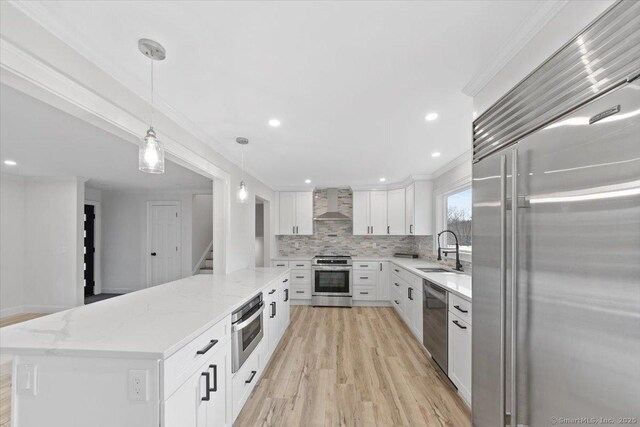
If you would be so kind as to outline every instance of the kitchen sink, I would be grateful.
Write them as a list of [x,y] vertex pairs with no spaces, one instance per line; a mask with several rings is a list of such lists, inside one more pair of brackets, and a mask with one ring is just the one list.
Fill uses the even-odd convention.
[[423,272],[434,273],[453,273],[452,271],[444,268],[430,267],[432,268],[416,268],[419,270]]

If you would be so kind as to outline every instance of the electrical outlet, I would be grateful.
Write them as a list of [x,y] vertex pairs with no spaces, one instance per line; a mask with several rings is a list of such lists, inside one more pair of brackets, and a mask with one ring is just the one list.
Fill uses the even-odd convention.
[[129,389],[129,400],[140,401],[146,401],[148,398],[147,394],[148,382],[148,370],[129,370],[129,377],[128,381]]
[[17,378],[16,382],[17,388],[17,392],[22,395],[28,395],[37,396],[37,365],[29,364],[19,364],[17,367]]
[[374,249],[377,248],[377,244],[378,243],[374,242],[373,241],[372,246]]
[[295,242],[294,245],[295,248],[299,248],[300,247],[300,243],[299,242]]

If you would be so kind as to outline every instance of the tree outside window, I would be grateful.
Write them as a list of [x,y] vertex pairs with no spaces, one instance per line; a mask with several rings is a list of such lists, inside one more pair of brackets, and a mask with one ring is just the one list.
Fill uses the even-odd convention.
[[[472,190],[470,188],[451,194],[446,197],[446,228],[454,232],[458,237],[461,252],[466,251],[470,252],[472,248]],[[455,239],[451,236],[447,236],[447,245],[455,245]]]

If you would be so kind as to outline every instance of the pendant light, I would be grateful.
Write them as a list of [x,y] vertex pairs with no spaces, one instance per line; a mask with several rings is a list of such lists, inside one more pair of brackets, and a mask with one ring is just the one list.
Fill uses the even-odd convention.
[[154,80],[153,69],[155,61],[161,61],[165,59],[166,55],[164,47],[155,41],[148,39],[139,39],[138,46],[143,55],[151,59],[151,88],[150,92],[151,112],[150,128],[147,130],[146,134],[141,140],[139,146],[139,170],[143,172],[155,174],[160,174],[164,173],[164,149],[162,144],[157,137],[153,125],[154,109],[153,105],[154,85]]
[[249,140],[243,137],[236,138],[236,142],[241,145],[241,181],[237,191],[237,201],[240,203],[246,203],[249,198],[249,194],[246,186],[244,182],[244,146],[248,144]]

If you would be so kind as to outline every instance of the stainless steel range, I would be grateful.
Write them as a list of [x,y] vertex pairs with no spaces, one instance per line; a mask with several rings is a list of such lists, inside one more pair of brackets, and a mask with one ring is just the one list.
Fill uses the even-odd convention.
[[352,307],[353,283],[352,260],[350,256],[320,256],[313,257],[312,264],[313,281],[312,300],[312,306],[335,306]]

